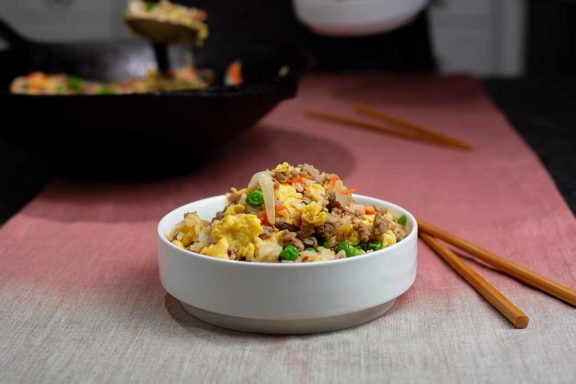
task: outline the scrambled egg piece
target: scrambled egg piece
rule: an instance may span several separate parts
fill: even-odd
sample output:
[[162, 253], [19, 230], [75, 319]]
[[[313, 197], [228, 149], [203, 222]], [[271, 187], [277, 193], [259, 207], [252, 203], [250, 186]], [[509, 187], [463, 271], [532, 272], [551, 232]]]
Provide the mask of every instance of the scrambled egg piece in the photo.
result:
[[396, 238], [394, 234], [391, 230], [387, 230], [386, 232], [382, 234], [381, 241], [381, 247], [384, 248], [388, 247], [394, 244], [396, 244]]
[[255, 246], [253, 243], [249, 243], [244, 249], [240, 251], [240, 255], [245, 257], [247, 261], [253, 261], [255, 253]]
[[180, 248], [184, 248], [183, 249], [185, 248], [183, 244], [180, 240], [174, 240], [171, 242]]
[[229, 243], [226, 237], [222, 238], [216, 243], [202, 249], [201, 253], [205, 255], [223, 259], [229, 260], [228, 251]]
[[[297, 191], [293, 185], [281, 183], [275, 192], [275, 199], [281, 203], [286, 209], [279, 210], [277, 214], [285, 219], [286, 223], [294, 224], [294, 219], [300, 217], [304, 221], [314, 226], [323, 225], [326, 221], [327, 213], [323, 208], [322, 204], [324, 200], [325, 190], [320, 184], [315, 183], [306, 187], [310, 193], [310, 197], [313, 202], [307, 205], [303, 200], [303, 194]], [[280, 164], [276, 169], [283, 169], [284, 164]]]
[[232, 204], [234, 205], [230, 205], [225, 211], [225, 216], [231, 215], [235, 215], [241, 213], [242, 213], [245, 211], [245, 207], [243, 205], [237, 204]]
[[363, 223], [369, 226], [373, 226], [373, 223], [375, 218], [375, 214], [365, 214], [363, 218]]
[[296, 217], [304, 205], [303, 200], [302, 202], [303, 197], [301, 193], [297, 192], [293, 185], [287, 184], [279, 184], [278, 188], [275, 192], [275, 199], [280, 202], [286, 209], [278, 212], [278, 215], [283, 217], [287, 223], [294, 224], [294, 217]]
[[352, 245], [356, 245], [360, 243], [359, 237], [357, 232], [355, 231], [354, 231], [349, 235], [348, 240], [348, 242]]
[[276, 199], [281, 201], [283, 204], [287, 205], [296, 201], [300, 202], [303, 197], [301, 193], [297, 192], [293, 185], [287, 184], [279, 184], [277, 190], [275, 191]]
[[227, 215], [221, 220], [214, 223], [211, 234], [214, 241], [218, 243], [222, 239], [226, 239], [229, 246], [234, 247], [239, 255], [246, 257], [247, 260], [251, 260], [254, 256], [255, 246], [259, 239], [259, 235], [264, 232], [259, 219], [255, 215], [240, 213], [239, 214]]
[[238, 190], [237, 188], [233, 187], [232, 187], [227, 195], [235, 195], [239, 198], [241, 198], [243, 194], [248, 194], [249, 192], [248, 188], [243, 188]]
[[327, 216], [327, 212], [323, 211], [321, 206], [317, 203], [311, 203], [305, 206], [301, 211], [301, 216], [302, 220], [314, 226], [319, 226], [325, 223]]
[[342, 241], [347, 240], [348, 237], [352, 235], [353, 231], [353, 226], [350, 217], [345, 216], [347, 217], [344, 217], [342, 221], [343, 221], [342, 225], [338, 228], [336, 234], [339, 241]]
[[283, 162], [283, 163], [276, 166], [274, 170], [275, 172], [282, 173], [288, 173], [291, 167], [289, 163], [285, 162]]

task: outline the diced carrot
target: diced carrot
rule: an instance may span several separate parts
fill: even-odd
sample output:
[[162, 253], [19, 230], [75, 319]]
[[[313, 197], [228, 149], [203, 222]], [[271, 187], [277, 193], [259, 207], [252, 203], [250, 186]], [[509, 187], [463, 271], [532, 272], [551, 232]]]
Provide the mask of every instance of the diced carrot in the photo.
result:
[[349, 195], [350, 194], [358, 191], [358, 188], [349, 188], [351, 189], [346, 189], [342, 191], [342, 194], [347, 195]]
[[293, 178], [290, 182], [293, 186], [294, 183], [297, 183], [301, 185], [305, 190], [306, 188], [307, 190], [308, 186], [304, 181], [303, 177], [301, 175], [297, 175], [297, 176]]
[[242, 65], [241, 61], [237, 60], [229, 65], [226, 72], [226, 85], [238, 86], [243, 83], [242, 72]]
[[196, 11], [194, 15], [195, 19], [201, 21], [205, 21], [207, 18], [207, 14], [206, 12], [202, 10], [196, 9]]
[[276, 206], [275, 204], [275, 211], [278, 213], [288, 209], [287, 207], [281, 204], [277, 204]]
[[331, 177], [328, 184], [325, 189], [332, 189], [334, 188], [336, 181], [340, 178], [336, 175], [335, 175]]
[[365, 207], [365, 214], [370, 215], [377, 213], [375, 211], [375, 210], [370, 207]]
[[266, 226], [270, 226], [270, 221], [269, 223], [267, 215], [265, 211], [263, 211], [259, 216], [259, 218], [261, 222], [262, 225]]
[[28, 80], [32, 81], [37, 80], [44, 80], [46, 77], [44, 73], [38, 72], [32, 72], [27, 76]]

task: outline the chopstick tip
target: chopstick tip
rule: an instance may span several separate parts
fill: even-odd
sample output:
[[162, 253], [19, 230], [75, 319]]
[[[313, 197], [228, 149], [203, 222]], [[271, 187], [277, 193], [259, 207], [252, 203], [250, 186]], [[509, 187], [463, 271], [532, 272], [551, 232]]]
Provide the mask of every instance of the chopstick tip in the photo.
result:
[[514, 326], [519, 329], [524, 329], [528, 327], [529, 321], [529, 317], [525, 315], [521, 316], [519, 316], [514, 322]]

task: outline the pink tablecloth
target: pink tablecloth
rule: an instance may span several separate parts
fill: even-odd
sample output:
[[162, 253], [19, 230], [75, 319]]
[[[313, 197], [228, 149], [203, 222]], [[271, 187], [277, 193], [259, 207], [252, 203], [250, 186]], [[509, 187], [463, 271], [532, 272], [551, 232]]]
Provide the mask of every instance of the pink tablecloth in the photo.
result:
[[[0, 382], [116, 382], [135, 381], [166, 382], [376, 382], [576, 382], [576, 309], [474, 263], [474, 267], [531, 317], [529, 329], [516, 330], [422, 244], [417, 281], [411, 290], [398, 301], [391, 313], [366, 325], [336, 333], [296, 337], [272, 337], [244, 334], [214, 328], [185, 314], [177, 301], [166, 294], [159, 282], [155, 245], [155, 227], [158, 219], [170, 209], [202, 197], [221, 193], [231, 185], [245, 185], [252, 173], [282, 161], [311, 163], [338, 174], [362, 192], [401, 204], [423, 218], [570, 286], [576, 286], [576, 222], [538, 159], [483, 94], [477, 82], [467, 78], [346, 76], [306, 78], [297, 99], [284, 104], [253, 130], [214, 155], [209, 166], [177, 179], [125, 186], [91, 185], [60, 181], [52, 184], [0, 230]], [[303, 113], [306, 107], [351, 114], [351, 102], [366, 101], [385, 110], [473, 143], [475, 149], [469, 153], [308, 120]]]

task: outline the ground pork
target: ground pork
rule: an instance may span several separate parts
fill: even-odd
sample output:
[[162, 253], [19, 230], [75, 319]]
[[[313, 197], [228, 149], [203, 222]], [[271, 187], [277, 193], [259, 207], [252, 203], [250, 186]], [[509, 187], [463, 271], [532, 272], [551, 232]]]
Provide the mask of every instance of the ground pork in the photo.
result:
[[298, 237], [307, 245], [311, 245], [315, 247], [316, 247], [317, 243], [317, 240], [312, 236], [315, 232], [315, 230], [314, 226], [306, 222], [302, 222], [301, 228], [298, 232]]
[[387, 213], [387, 208], [379, 206], [376, 206], [375, 209], [375, 211], [383, 215]]
[[323, 185], [329, 181], [333, 176], [335, 176], [334, 174], [322, 172], [319, 177], [319, 183]]
[[375, 215], [373, 227], [373, 238], [374, 240], [378, 240], [381, 238], [382, 234], [386, 232], [387, 230], [388, 225], [388, 221], [384, 218], [380, 212], [377, 212]]
[[285, 173], [281, 172], [275, 172], [274, 177], [279, 183], [287, 183], [290, 177]]
[[337, 208], [341, 209], [344, 207], [337, 200], [336, 198], [335, 191], [331, 190], [327, 190], [325, 194], [325, 198], [327, 199], [328, 203], [328, 208], [330, 209]]
[[295, 246], [299, 251], [303, 251], [305, 248], [304, 243], [298, 238], [296, 232], [287, 231], [283, 234], [282, 239], [282, 241], [284, 245], [284, 246], [291, 245]]
[[309, 164], [302, 164], [304, 165], [300, 165], [300, 167], [304, 173], [309, 174], [310, 178], [317, 182], [320, 182], [320, 175], [321, 175], [320, 171], [313, 166]]
[[370, 241], [371, 235], [370, 227], [363, 222], [359, 222], [354, 225], [354, 229], [356, 229], [357, 230], [359, 239], [361, 243], [366, 243]]
[[299, 229], [296, 225], [288, 223], [282, 218], [280, 217], [276, 217], [275, 222], [275, 227], [280, 230], [296, 231]]
[[236, 194], [232, 192], [230, 192], [226, 194], [227, 207], [229, 205], [230, 205], [238, 203], [238, 200], [239, 202], [241, 196]]
[[335, 236], [339, 227], [342, 225], [342, 218], [338, 216], [332, 214], [328, 214], [326, 220], [324, 224], [315, 228], [315, 231], [317, 235], [326, 240], [331, 238]]
[[359, 218], [363, 217], [365, 212], [364, 209], [364, 205], [355, 204], [344, 208], [344, 212], [348, 213], [351, 217], [352, 216]]
[[239, 256], [235, 247], [229, 247], [227, 251], [229, 259], [232, 260], [238, 260], [239, 258]]
[[339, 208], [333, 208], [331, 211], [332, 214], [339, 217], [343, 217], [345, 215], [343, 210]]
[[318, 242], [316, 238], [313, 236], [303, 239], [303, 243], [307, 246], [314, 247], [315, 249], [318, 245]]
[[220, 211], [218, 212], [217, 212], [211, 221], [213, 223], [214, 221], [221, 220], [223, 219], [225, 215], [225, 211]]
[[269, 226], [263, 226], [263, 232], [260, 236], [260, 238], [269, 238], [273, 236], [274, 232], [275, 232], [273, 227]]

